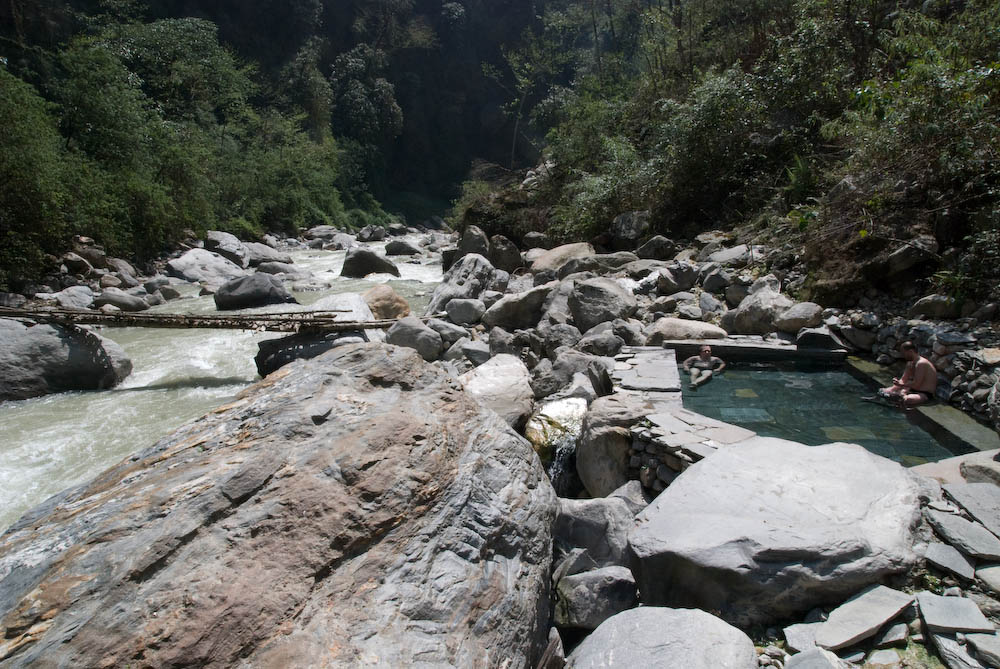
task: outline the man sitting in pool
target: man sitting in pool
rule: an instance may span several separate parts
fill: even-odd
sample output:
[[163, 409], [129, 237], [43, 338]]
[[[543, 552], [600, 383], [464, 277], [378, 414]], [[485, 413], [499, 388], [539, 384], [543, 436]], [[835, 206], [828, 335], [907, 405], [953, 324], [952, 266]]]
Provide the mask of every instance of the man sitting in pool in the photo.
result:
[[906, 407], [913, 407], [927, 402], [934, 398], [937, 384], [937, 373], [933, 364], [925, 358], [920, 356], [915, 345], [909, 341], [900, 344], [900, 350], [907, 362], [903, 373], [900, 378], [894, 378], [892, 386], [880, 390], [878, 394], [893, 401], [900, 402]]
[[699, 355], [690, 357], [683, 362], [683, 366], [684, 370], [690, 372], [691, 388], [695, 389], [708, 381], [712, 378], [713, 372], [720, 372], [724, 370], [725, 366], [724, 361], [717, 357], [712, 356], [711, 346], [707, 345], [702, 345], [699, 350]]

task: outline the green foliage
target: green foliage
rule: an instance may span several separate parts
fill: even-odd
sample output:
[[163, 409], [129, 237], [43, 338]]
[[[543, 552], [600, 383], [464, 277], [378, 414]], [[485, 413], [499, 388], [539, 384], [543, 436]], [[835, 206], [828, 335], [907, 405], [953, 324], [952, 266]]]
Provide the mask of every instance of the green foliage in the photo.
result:
[[62, 143], [51, 108], [31, 86], [21, 81], [0, 65], [0, 118], [5, 119], [0, 125], [0, 290], [12, 289], [17, 277], [33, 275], [41, 269], [45, 254], [58, 252], [65, 233], [64, 208], [70, 196], [65, 184], [65, 163], [61, 148]]

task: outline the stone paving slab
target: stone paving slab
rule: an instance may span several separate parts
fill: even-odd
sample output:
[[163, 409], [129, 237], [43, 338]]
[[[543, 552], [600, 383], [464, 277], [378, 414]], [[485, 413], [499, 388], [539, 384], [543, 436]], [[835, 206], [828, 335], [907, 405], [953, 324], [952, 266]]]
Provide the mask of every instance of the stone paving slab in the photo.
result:
[[816, 645], [829, 650], [836, 650], [848, 647], [860, 641], [875, 635], [883, 625], [896, 617], [913, 602], [913, 596], [878, 584], [856, 595], [832, 611], [827, 619], [816, 632]]
[[992, 560], [1000, 560], [1000, 540], [980, 524], [969, 521], [956, 515], [935, 511], [925, 511], [925, 515], [934, 529], [945, 541], [969, 556], [981, 559]]
[[701, 434], [708, 436], [712, 440], [725, 445], [736, 443], [756, 436], [755, 432], [738, 426], [730, 425], [725, 427], [714, 427], [703, 430]]
[[647, 416], [647, 419], [655, 426], [668, 432], [677, 433], [685, 431], [689, 429], [689, 425], [675, 417], [670, 413], [658, 413]]
[[926, 561], [941, 570], [951, 573], [968, 580], [972, 580], [975, 576], [975, 569], [968, 559], [958, 550], [947, 544], [935, 542], [929, 545], [925, 554]]
[[967, 483], [963, 484], [950, 484], [943, 486], [947, 495], [962, 507], [974, 518], [995, 535], [1000, 536], [1000, 487], [991, 483]]
[[916, 598], [920, 609], [920, 615], [931, 632], [949, 634], [959, 632], [975, 633], [976, 632], [991, 633], [995, 631], [993, 626], [973, 601], [964, 597], [948, 597], [936, 595], [926, 590], [917, 594]]

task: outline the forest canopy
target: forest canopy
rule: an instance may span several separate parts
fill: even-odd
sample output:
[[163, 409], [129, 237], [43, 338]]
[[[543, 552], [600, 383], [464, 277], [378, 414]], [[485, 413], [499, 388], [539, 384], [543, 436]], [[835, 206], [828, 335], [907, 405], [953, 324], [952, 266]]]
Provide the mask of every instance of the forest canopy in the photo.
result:
[[[778, 235], [801, 236], [809, 248], [843, 247], [860, 258], [878, 252], [889, 240], [930, 233], [942, 244], [941, 285], [983, 295], [998, 283], [998, 83], [1000, 75], [1000, 8], [986, 0], [533, 0], [349, 0], [218, 0], [13, 0], [0, 6], [0, 224], [0, 290], [38, 273], [73, 233], [92, 236], [110, 251], [140, 260], [160, 254], [185, 235], [217, 227], [248, 237], [270, 230], [291, 233], [321, 223], [351, 226], [388, 221], [391, 211], [418, 217], [440, 212], [457, 195], [451, 221], [509, 235], [541, 230], [558, 239], [592, 239], [619, 213], [648, 209], [654, 232], [681, 238], [705, 229], [754, 225]], [[479, 181], [469, 168], [479, 158], [511, 171], [509, 179]], [[528, 191], [517, 186], [525, 170], [543, 161], [547, 178]]]

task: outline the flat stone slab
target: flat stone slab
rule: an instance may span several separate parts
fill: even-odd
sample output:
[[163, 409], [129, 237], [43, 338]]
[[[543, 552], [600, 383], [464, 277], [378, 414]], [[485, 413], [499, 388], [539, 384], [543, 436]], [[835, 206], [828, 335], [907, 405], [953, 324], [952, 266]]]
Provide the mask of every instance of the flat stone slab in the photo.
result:
[[962, 597], [948, 597], [936, 595], [930, 592], [924, 591], [917, 594], [916, 598], [920, 609], [920, 615], [931, 632], [949, 634], [960, 632], [973, 633], [978, 632], [989, 633], [995, 631], [994, 627], [972, 600]]
[[907, 640], [909, 636], [909, 629], [907, 624], [901, 622], [889, 626], [876, 640], [875, 647], [880, 649], [898, 646], [905, 646]]
[[756, 436], [756, 432], [737, 426], [732, 425], [724, 427], [713, 427], [701, 431], [701, 433], [713, 441], [723, 444], [733, 444]]
[[785, 627], [783, 631], [788, 649], [794, 653], [800, 653], [816, 647], [815, 639], [817, 630], [823, 625], [822, 621], [817, 623], [801, 623], [792, 625]]
[[985, 565], [977, 568], [975, 574], [976, 578], [986, 584], [989, 589], [996, 593], [1000, 593], [1000, 565]]
[[913, 596], [878, 584], [863, 591], [832, 611], [828, 618], [816, 632], [816, 645], [831, 650], [844, 648], [875, 635], [883, 625], [896, 617], [913, 602]]
[[985, 669], [981, 663], [980, 663], [971, 656], [963, 645], [958, 643], [957, 639], [953, 635], [937, 634], [931, 634], [929, 635], [933, 644], [937, 649], [939, 657], [943, 660], [944, 664], [950, 669]]
[[836, 655], [829, 651], [818, 647], [791, 656], [785, 665], [785, 669], [841, 669], [844, 665]]
[[991, 634], [985, 634], [977, 633], [966, 635], [966, 641], [974, 647], [977, 655], [991, 666], [995, 667], [1000, 666], [1000, 638], [995, 633]]
[[691, 427], [688, 424], [675, 417], [672, 413], [658, 413], [647, 416], [647, 418], [655, 427], [667, 432], [674, 433], [678, 433], [686, 431]]
[[928, 511], [924, 514], [935, 530], [943, 539], [966, 554], [975, 558], [1000, 561], [1000, 540], [980, 524], [969, 521], [959, 516], [938, 511]]
[[879, 650], [873, 653], [866, 659], [865, 664], [866, 669], [897, 669], [903, 666], [900, 656], [895, 650]]
[[934, 542], [930, 544], [925, 554], [926, 561], [939, 569], [956, 575], [962, 578], [970, 580], [975, 577], [975, 568], [961, 552], [947, 544]]
[[974, 518], [996, 536], [1000, 536], [1000, 487], [991, 483], [979, 482], [980, 483], [948, 484], [943, 487], [945, 492]]

